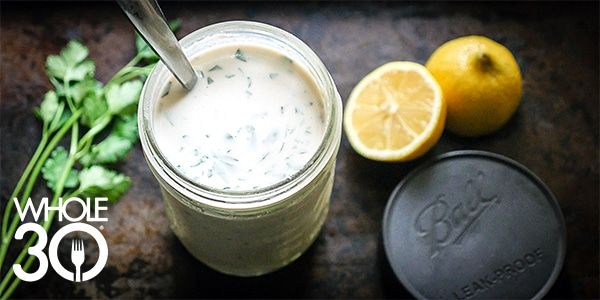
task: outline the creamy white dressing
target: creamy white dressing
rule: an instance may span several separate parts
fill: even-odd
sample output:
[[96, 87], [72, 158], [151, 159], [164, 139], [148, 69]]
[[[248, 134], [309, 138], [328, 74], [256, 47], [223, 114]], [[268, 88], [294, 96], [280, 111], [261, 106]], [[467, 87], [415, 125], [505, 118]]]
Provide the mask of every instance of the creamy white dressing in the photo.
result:
[[252, 44], [222, 46], [200, 54], [193, 59], [192, 63], [200, 78], [193, 90], [188, 92], [173, 77], [165, 85], [154, 115], [154, 131], [156, 142], [168, 161], [188, 178], [200, 184], [223, 190], [252, 190], [272, 185], [290, 177], [304, 167], [317, 150], [323, 138], [324, 128], [323, 104], [315, 83], [303, 68], [276, 50]]

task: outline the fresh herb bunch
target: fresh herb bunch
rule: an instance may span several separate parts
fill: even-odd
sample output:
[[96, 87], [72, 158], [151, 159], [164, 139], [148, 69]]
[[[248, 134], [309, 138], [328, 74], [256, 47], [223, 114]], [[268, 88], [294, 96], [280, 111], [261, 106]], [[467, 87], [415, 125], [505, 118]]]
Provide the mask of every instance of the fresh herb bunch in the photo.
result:
[[[6, 202], [1, 226], [0, 263], [0, 299], [8, 299], [21, 281], [14, 276], [12, 265], [21, 264], [26, 271], [35, 260], [34, 256], [26, 257], [28, 249], [37, 239], [37, 235], [30, 236], [12, 264], [4, 265], [5, 259], [11, 241], [20, 222], [18, 214], [13, 213], [13, 198], [19, 199], [22, 210], [41, 172], [47, 185], [53, 193], [49, 205], [57, 206], [59, 198], [80, 197], [107, 197], [109, 201], [114, 203], [131, 186], [131, 180], [126, 176], [110, 169], [111, 165], [123, 159], [137, 142], [138, 136], [136, 109], [143, 83], [159, 58], [137, 33], [135, 42], [137, 55], [112, 77], [105, 85], [94, 79], [95, 64], [88, 56], [88, 49], [78, 41], [70, 41], [59, 55], [50, 55], [46, 61], [47, 76], [55, 89], [46, 93], [40, 106], [35, 109], [35, 113], [42, 123], [42, 135], [38, 146], [22, 174], [9, 198]], [[47, 232], [52, 223], [56, 211], [50, 211], [47, 219], [40, 224]], [[70, 139], [67, 148], [59, 145], [63, 138], [70, 130]], [[170, 22], [171, 29], [175, 31], [180, 27], [180, 20]], [[107, 133], [104, 138], [98, 140], [98, 136]]]

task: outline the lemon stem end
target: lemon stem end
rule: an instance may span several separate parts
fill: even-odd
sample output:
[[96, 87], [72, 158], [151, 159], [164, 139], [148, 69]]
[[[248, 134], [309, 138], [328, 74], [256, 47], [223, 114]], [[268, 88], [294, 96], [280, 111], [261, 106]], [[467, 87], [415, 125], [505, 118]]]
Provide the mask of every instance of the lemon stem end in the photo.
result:
[[479, 69], [483, 72], [492, 72], [495, 68], [494, 63], [490, 56], [486, 53], [481, 53], [478, 58], [477, 63]]

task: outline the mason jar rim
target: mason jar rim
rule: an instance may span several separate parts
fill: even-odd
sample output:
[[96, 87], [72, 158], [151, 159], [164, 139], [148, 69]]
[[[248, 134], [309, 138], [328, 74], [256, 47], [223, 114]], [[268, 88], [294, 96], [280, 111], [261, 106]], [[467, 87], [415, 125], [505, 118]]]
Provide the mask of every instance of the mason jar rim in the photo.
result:
[[[178, 197], [193, 206], [240, 210], [266, 207], [280, 202], [309, 184], [319, 172], [323, 170], [329, 160], [337, 152], [337, 142], [330, 142], [341, 138], [341, 100], [333, 79], [323, 63], [310, 47], [289, 32], [267, 24], [249, 21], [228, 21], [210, 25], [192, 32], [179, 41], [186, 56], [192, 58], [203, 51], [202, 49], [194, 51], [194, 46], [198, 43], [213, 43], [224, 45], [235, 43], [229, 41], [236, 37], [240, 38], [247, 34], [247, 38], [254, 35], [256, 39], [251, 41], [262, 46], [279, 47], [287, 54], [293, 54], [295, 63], [299, 59], [306, 71], [315, 81], [322, 98], [326, 119], [325, 130], [320, 144], [315, 153], [303, 168], [284, 180], [255, 190], [240, 191], [219, 189], [195, 182], [173, 167], [160, 150], [153, 134], [152, 124], [155, 105], [158, 101], [158, 92], [163, 86], [162, 79], [173, 77], [164, 64], [159, 61], [149, 75], [142, 89], [138, 111], [138, 124], [140, 139], [146, 159], [153, 173], [163, 187], [167, 186], [183, 197]], [[267, 45], [266, 40], [277, 44]], [[263, 44], [259, 43], [260, 38], [265, 39]]]

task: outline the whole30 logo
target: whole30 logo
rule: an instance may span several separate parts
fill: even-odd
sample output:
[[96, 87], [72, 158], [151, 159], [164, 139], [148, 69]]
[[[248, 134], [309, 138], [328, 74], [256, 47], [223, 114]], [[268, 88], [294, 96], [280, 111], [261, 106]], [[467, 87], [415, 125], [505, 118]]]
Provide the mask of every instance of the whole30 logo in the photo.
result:
[[[106, 264], [108, 256], [108, 249], [106, 241], [101, 232], [93, 226], [86, 223], [80, 223], [84, 219], [88, 222], [106, 222], [107, 218], [100, 217], [100, 212], [108, 209], [100, 203], [107, 201], [107, 198], [96, 198], [83, 200], [76, 197], [72, 197], [65, 200], [59, 197], [59, 203], [57, 207], [48, 206], [48, 197], [43, 197], [36, 211], [36, 209], [30, 197], [21, 210], [18, 200], [14, 199], [15, 205], [20, 218], [23, 223], [27, 214], [31, 213], [36, 222], [43, 216], [42, 220], [47, 220], [50, 211], [58, 212], [58, 221], [66, 220], [74, 222], [60, 228], [50, 241], [48, 248], [48, 257], [43, 253], [48, 241], [48, 237], [45, 229], [37, 223], [25, 223], [20, 226], [15, 233], [15, 239], [19, 240], [23, 239], [25, 233], [32, 231], [38, 236], [37, 243], [28, 249], [28, 254], [36, 257], [39, 262], [39, 268], [31, 274], [25, 271], [20, 264], [13, 265], [13, 270], [16, 276], [24, 281], [31, 282], [41, 279], [47, 272], [49, 263], [58, 275], [70, 281], [79, 282], [91, 279], [98, 275]], [[81, 267], [85, 260], [85, 247], [82, 240], [77, 239], [71, 240], [71, 259], [75, 272], [71, 272], [62, 265], [58, 258], [57, 250], [62, 239], [68, 234], [73, 232], [83, 232], [93, 237], [98, 246], [98, 260], [92, 268], [85, 272], [81, 273]], [[70, 216], [66, 209], [69, 204], [78, 204], [83, 208], [80, 216]]]

